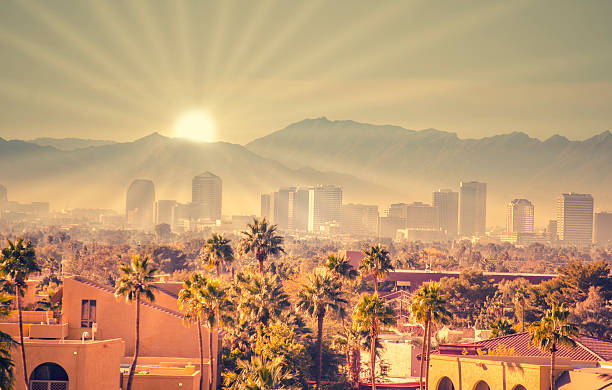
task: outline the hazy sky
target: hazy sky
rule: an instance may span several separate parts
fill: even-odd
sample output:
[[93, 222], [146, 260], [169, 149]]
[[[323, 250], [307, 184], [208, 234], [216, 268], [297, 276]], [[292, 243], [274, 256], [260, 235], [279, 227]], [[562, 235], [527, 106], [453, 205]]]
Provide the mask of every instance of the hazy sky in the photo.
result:
[[216, 124], [218, 139], [242, 144], [304, 118], [321, 116], [382, 124], [388, 123], [416, 129], [433, 127], [456, 132], [462, 137], [479, 137], [518, 130], [543, 139], [555, 133], [580, 140], [612, 127], [612, 0], [466, 1], [325, 1], [202, 1], [135, 1], [20, 1], [3, 0], [0, 15], [0, 138], [77, 137], [128, 140], [156, 131], [171, 136], [178, 117], [192, 110], [206, 110]]

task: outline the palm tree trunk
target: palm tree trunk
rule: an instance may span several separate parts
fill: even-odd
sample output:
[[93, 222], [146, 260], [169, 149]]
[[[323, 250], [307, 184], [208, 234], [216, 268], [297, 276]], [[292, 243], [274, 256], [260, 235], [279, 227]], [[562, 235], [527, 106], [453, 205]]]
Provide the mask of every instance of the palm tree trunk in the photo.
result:
[[525, 304], [524, 300], [521, 300], [521, 332], [524, 332], [525, 316]]
[[421, 390], [423, 389], [423, 385], [422, 381], [423, 377], [424, 364], [426, 357], [426, 341], [428, 334], [428, 319], [426, 319], [424, 326], [424, 333], [422, 346], [422, 350], [420, 363], [419, 378], [419, 389]]
[[221, 277], [220, 276], [220, 263], [217, 263], [216, 266], [216, 270], [217, 278]]
[[316, 389], [319, 390], [320, 388], [321, 381], [322, 375], [322, 345], [323, 329], [324, 313], [319, 313], [317, 317], [317, 345], [318, 353], [317, 364], [317, 368]]
[[550, 376], [551, 390], [556, 390], [556, 388], [554, 378], [555, 358], [555, 345], [553, 345], [553, 349], [551, 353], [551, 369]]
[[432, 327], [432, 322], [430, 319], [428, 327], [427, 347], [426, 354], [427, 358], [426, 360], [426, 364], [425, 385], [425, 390], [429, 390], [429, 380], [430, 358], [431, 337]]
[[15, 286], [16, 296], [16, 303], [18, 314], [18, 320], [20, 336], [20, 343], [24, 376], [25, 389], [27, 390], [29, 389], [28, 380], [28, 373], [26, 365], [26, 358], [24, 341], [23, 336], [23, 326], [21, 306], [20, 297], [20, 289], [18, 285]]
[[212, 335], [213, 331], [213, 327], [209, 325], [209, 354], [210, 358], [209, 371], [209, 390], [213, 390], [213, 359], [214, 355], [213, 350], [213, 337]]
[[361, 352], [359, 348], [357, 348], [353, 350], [352, 364], [353, 363], [353, 386], [354, 390], [359, 388], [359, 384], [361, 367]]
[[203, 368], [204, 370], [203, 363], [204, 359], [203, 350], [203, 344], [201, 328], [201, 321], [199, 317], [198, 317], [197, 321], [198, 333], [199, 344], [200, 362], [200, 375], [199, 386], [199, 390], [203, 390]]
[[375, 368], [376, 360], [376, 338], [375, 334], [372, 330], [371, 333], [371, 345], [370, 349], [371, 359], [371, 380], [372, 390], [376, 390], [376, 386], [375, 382], [376, 378]]
[[135, 347], [133, 359], [130, 368], [126, 390], [131, 390], [132, 386], [133, 379], [137, 363], [138, 356], [139, 352], [139, 336], [140, 314], [140, 296], [137, 292], [136, 299], [136, 311], [135, 342]]
[[378, 294], [378, 279], [376, 275], [374, 275], [374, 281], [375, 293]]

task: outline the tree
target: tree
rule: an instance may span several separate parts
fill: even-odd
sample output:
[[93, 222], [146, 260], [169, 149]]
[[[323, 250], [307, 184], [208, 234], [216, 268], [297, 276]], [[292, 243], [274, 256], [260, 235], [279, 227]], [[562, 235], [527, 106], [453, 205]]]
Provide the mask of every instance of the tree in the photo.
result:
[[248, 360], [240, 360], [235, 371], [226, 374], [224, 380], [226, 388], [233, 390], [273, 390], [286, 388], [285, 384], [292, 376], [283, 369], [282, 361], [282, 357], [272, 358], [265, 355], [259, 356], [253, 356]]
[[415, 319], [424, 324], [424, 339], [421, 358], [419, 384], [422, 389], [423, 366], [425, 360], [427, 363], [427, 367], [425, 376], [426, 380], [426, 389], [428, 389], [429, 367], [429, 363], [431, 343], [432, 323], [447, 323], [451, 315], [447, 308], [446, 296], [441, 293], [440, 284], [436, 282], [422, 284], [413, 297], [411, 305], [411, 311]]
[[[203, 370], [204, 359], [202, 334], [201, 329], [203, 318], [202, 304], [201, 300], [207, 281], [205, 277], [198, 273], [193, 273], [188, 280], [183, 281], [183, 288], [179, 291], [178, 298], [178, 303], [180, 310], [184, 311], [185, 320], [189, 322], [194, 322], [197, 324], [199, 348], [200, 360], [200, 370]], [[200, 375], [199, 388], [201, 390], [203, 389], [203, 375]]]
[[329, 255], [327, 261], [325, 265], [326, 268], [338, 277], [342, 278], [346, 280], [353, 280], [358, 276], [358, 272], [354, 268], [349, 262], [345, 256], [338, 256], [331, 254], [333, 255]]
[[515, 334], [516, 332], [512, 325], [508, 320], [504, 318], [500, 318], [491, 324], [491, 338]]
[[378, 293], [378, 279], [383, 278], [386, 274], [394, 269], [390, 257], [389, 252], [378, 244], [364, 251], [364, 256], [360, 262], [359, 269], [362, 275], [372, 275], [374, 279], [375, 292]]
[[361, 331], [367, 331], [370, 339], [370, 364], [372, 376], [371, 380], [372, 390], [376, 390], [376, 374], [375, 376], [377, 340], [379, 334], [382, 329], [396, 323], [395, 314], [392, 308], [385, 303], [383, 299], [379, 298], [378, 293], [375, 292], [372, 296], [365, 294], [362, 295], [354, 310], [354, 320], [357, 329]]
[[227, 289], [223, 287], [220, 280], [216, 279], [208, 279], [201, 294], [201, 307], [202, 315], [206, 322], [209, 328], [209, 352], [210, 356], [209, 375], [209, 389], [212, 390], [213, 386], [213, 336], [214, 328], [223, 322], [225, 313], [229, 308], [231, 304], [229, 300], [228, 300]]
[[347, 300], [343, 298], [342, 285], [331, 273], [326, 272], [324, 273], [314, 273], [309, 279], [309, 283], [303, 286], [302, 290], [298, 294], [296, 307], [304, 312], [317, 321], [317, 348], [318, 350], [316, 388], [320, 389], [322, 370], [322, 351], [323, 325], [325, 316], [328, 312], [333, 311], [339, 313], [343, 310], [343, 305], [347, 303]]
[[524, 332], [525, 316], [525, 304], [527, 297], [527, 289], [523, 286], [519, 286], [517, 290], [516, 291], [514, 298], [514, 302], [518, 304], [520, 306], [521, 310], [521, 319], [520, 317], [521, 325], [521, 332]]
[[127, 386], [127, 390], [131, 390], [134, 375], [138, 359], [140, 339], [140, 305], [142, 298], [152, 303], [155, 299], [154, 291], [157, 287], [153, 284], [154, 280], [153, 276], [157, 269], [150, 266], [148, 256], [141, 260], [139, 255], [134, 255], [129, 265], [125, 263], [121, 263], [119, 269], [120, 275], [116, 282], [115, 293], [115, 297], [124, 297], [127, 303], [135, 302], [135, 312], [136, 316], [135, 323], [135, 347], [133, 359], [130, 368]]
[[242, 232], [243, 237], [240, 241], [240, 252], [246, 254], [253, 253], [256, 259], [259, 263], [259, 269], [260, 273], [264, 273], [264, 263], [270, 255], [274, 256], [285, 252], [282, 246], [283, 240], [282, 236], [276, 234], [277, 225], [269, 225], [268, 221], [264, 218], [260, 219], [254, 218], [252, 223], [247, 225], [248, 229]]
[[612, 322], [612, 308], [610, 301], [606, 301], [600, 287], [590, 287], [587, 299], [577, 304], [572, 313], [572, 320], [579, 324], [582, 331], [588, 335], [601, 338], [608, 339], [612, 339], [612, 327], [609, 326]]
[[18, 324], [20, 336], [20, 345], [26, 390], [29, 388], [28, 373], [26, 363], [26, 357], [25, 346], [23, 338], [23, 325], [21, 303], [20, 298], [27, 286], [27, 278], [33, 273], [42, 271], [38, 265], [34, 249], [31, 242], [24, 243], [24, 239], [19, 239], [15, 242], [8, 240], [8, 246], [2, 250], [0, 258], [0, 274], [14, 285], [15, 292], [16, 306], [18, 313]]
[[342, 351], [345, 355], [346, 363], [347, 377], [351, 384], [351, 389], [357, 389], [359, 386], [360, 362], [360, 351], [363, 347], [364, 343], [363, 336], [363, 332], [358, 331], [354, 325], [352, 326], [344, 326], [341, 332], [337, 333], [333, 340], [332, 345], [335, 349]]
[[562, 303], [560, 306], [552, 305], [551, 309], [547, 311], [545, 315], [540, 322], [533, 323], [529, 328], [530, 334], [530, 344], [534, 345], [544, 352], [551, 354], [551, 363], [550, 376], [551, 390], [556, 390], [554, 373], [555, 361], [555, 356], [558, 346], [563, 345], [569, 347], [573, 347], [577, 344], [572, 338], [578, 335], [578, 327], [568, 321], [570, 313]]
[[222, 262], [229, 264], [234, 261], [234, 253], [229, 239], [224, 238], [222, 234], [212, 233], [212, 236], [207, 241], [203, 249], [202, 261], [209, 267], [215, 267], [217, 276], [220, 277], [220, 267]]
[[[12, 389], [14, 380], [14, 364], [10, 352], [15, 343], [10, 335], [0, 331], [0, 389]], [[0, 294], [0, 318], [6, 317], [9, 313], [10, 309], [8, 304], [13, 300], [13, 297], [4, 294]]]

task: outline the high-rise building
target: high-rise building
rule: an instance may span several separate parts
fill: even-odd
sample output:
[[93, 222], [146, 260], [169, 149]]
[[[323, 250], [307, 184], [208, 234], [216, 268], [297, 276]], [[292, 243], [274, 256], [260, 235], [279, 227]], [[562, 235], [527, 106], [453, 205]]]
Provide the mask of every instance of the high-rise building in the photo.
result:
[[406, 229], [427, 230], [439, 230], [437, 209], [433, 206], [419, 202], [414, 202], [405, 206]]
[[612, 243], [612, 212], [600, 212], [595, 214], [594, 221], [594, 242], [598, 244], [607, 244]]
[[557, 202], [557, 224], [559, 240], [563, 241], [564, 243], [576, 245], [587, 245], [591, 243], [593, 239], [593, 217], [594, 203], [592, 195], [588, 194], [569, 193], [560, 195]]
[[506, 229], [507, 233], [534, 233], [534, 206], [528, 199], [515, 199], [506, 205]]
[[0, 202], [4, 201], [8, 201], [8, 192], [6, 187], [1, 184], [0, 185]]
[[126, 198], [126, 215], [128, 223], [133, 226], [144, 228], [152, 226], [154, 222], [155, 210], [155, 188], [153, 182], [150, 180], [134, 180], [128, 188]]
[[345, 233], [374, 236], [378, 234], [378, 218], [379, 220], [378, 206], [374, 205], [352, 204], [346, 204], [342, 206], [343, 213], [342, 220], [342, 229]]
[[324, 225], [328, 223], [340, 222], [342, 217], [342, 188], [334, 185], [318, 185], [309, 189], [309, 212], [308, 231], [315, 232], [319, 232]]
[[557, 241], [558, 239], [558, 228], [557, 226], [558, 224], [556, 219], [552, 219], [551, 221], [550, 219], [546, 229], [546, 233], [550, 241]]
[[293, 213], [293, 195], [292, 195], [295, 191], [295, 187], [281, 187], [278, 191], [274, 192], [274, 213], [273, 222], [277, 225], [279, 229], [284, 230], [288, 230], [289, 228], [291, 218]]
[[486, 232], [486, 207], [487, 187], [486, 183], [474, 182], [460, 182], [460, 196], [459, 200], [460, 204], [459, 217], [459, 233], [463, 236], [483, 236]]
[[260, 217], [265, 218], [269, 221], [272, 221], [272, 203], [271, 198], [272, 198], [271, 194], [262, 194], [261, 197], [261, 212]]
[[437, 209], [438, 217], [438, 224], [442, 232], [451, 238], [456, 237], [458, 232], [458, 219], [459, 197], [459, 193], [448, 189], [441, 189], [432, 193], [432, 205]]
[[208, 171], [194, 177], [192, 181], [192, 210], [194, 219], [208, 219], [212, 221], [220, 220], [222, 215], [222, 179]]
[[298, 188], [291, 194], [292, 196], [291, 203], [292, 207], [292, 211], [290, 215], [290, 219], [289, 223], [291, 229], [299, 231], [308, 231], [309, 207], [309, 188], [303, 187], [302, 188]]
[[177, 200], [157, 200], [156, 219], [156, 224], [167, 224], [173, 227], [175, 220], [175, 211], [177, 204]]

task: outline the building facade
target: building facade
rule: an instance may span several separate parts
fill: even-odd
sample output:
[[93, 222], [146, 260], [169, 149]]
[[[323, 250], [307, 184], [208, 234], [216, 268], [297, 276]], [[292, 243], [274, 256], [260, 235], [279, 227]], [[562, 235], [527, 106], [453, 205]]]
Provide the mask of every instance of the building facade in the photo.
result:
[[487, 183], [474, 182], [460, 182], [460, 196], [459, 200], [460, 204], [459, 217], [459, 231], [460, 235], [469, 237], [476, 236], [484, 236], [486, 232], [486, 211]]
[[308, 231], [313, 232], [319, 232], [324, 224], [335, 223], [340, 223], [342, 216], [342, 197], [343, 195], [341, 186], [329, 185], [318, 185], [309, 189], [309, 196]]
[[534, 206], [528, 199], [515, 199], [506, 205], [506, 233], [534, 233]]
[[127, 191], [126, 200], [126, 217], [129, 225], [141, 228], [147, 228], [153, 226], [155, 219], [155, 200], [156, 200], [154, 183], [150, 180], [141, 180], [139, 179], [132, 182]]
[[175, 219], [175, 210], [177, 205], [177, 201], [173, 200], [160, 200], [157, 202], [156, 215], [156, 224], [167, 224], [174, 227]]
[[560, 195], [557, 201], [557, 227], [559, 240], [566, 244], [575, 245], [588, 245], [592, 243], [593, 237], [593, 221], [594, 201], [592, 195], [588, 194], [569, 193]]
[[351, 234], [360, 235], [374, 236], [378, 234], [378, 223], [379, 217], [378, 206], [374, 205], [352, 204], [346, 204], [342, 206], [343, 211], [342, 222], [342, 228], [343, 232]]
[[594, 242], [603, 245], [612, 243], [612, 213], [608, 212], [600, 212], [595, 214], [594, 221]]
[[261, 197], [261, 210], [260, 215], [262, 218], [266, 218], [268, 221], [272, 221], [272, 206], [271, 195], [269, 194], [262, 194]]
[[458, 233], [459, 201], [459, 193], [448, 189], [442, 189], [432, 193], [432, 205], [437, 209], [438, 217], [438, 225], [442, 231], [444, 233], [450, 238], [456, 237]]
[[4, 185], [0, 184], [0, 202], [4, 202], [8, 201], [8, 193], [7, 189]]
[[192, 181], [192, 211], [194, 219], [208, 219], [212, 221], [220, 220], [222, 215], [222, 179], [208, 171], [194, 177]]

